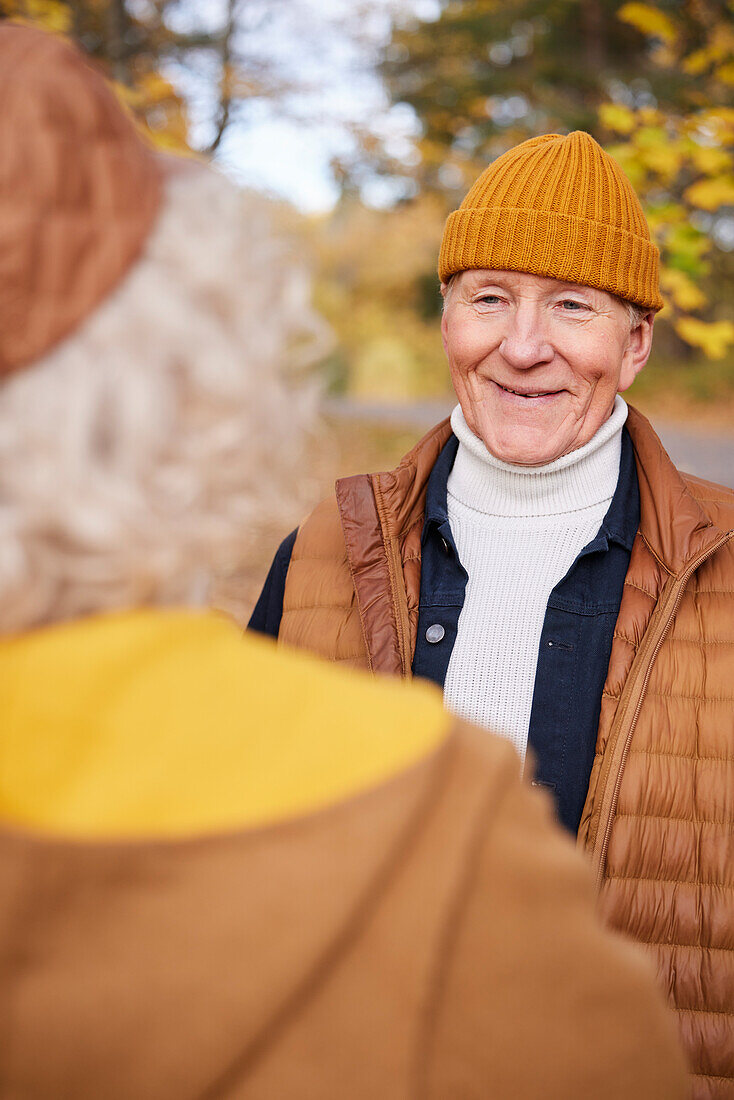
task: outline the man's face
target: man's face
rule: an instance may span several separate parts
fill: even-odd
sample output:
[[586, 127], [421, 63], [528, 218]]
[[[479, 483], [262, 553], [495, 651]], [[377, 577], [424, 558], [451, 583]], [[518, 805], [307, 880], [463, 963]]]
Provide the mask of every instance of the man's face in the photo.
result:
[[611, 413], [616, 393], [629, 387], [650, 353], [653, 314], [631, 331], [628, 309], [610, 293], [546, 277], [501, 270], [471, 270], [459, 273], [449, 287], [442, 324], [442, 334], [453, 383], [467, 423], [494, 456], [508, 463], [531, 466], [544, 465], [586, 444]]

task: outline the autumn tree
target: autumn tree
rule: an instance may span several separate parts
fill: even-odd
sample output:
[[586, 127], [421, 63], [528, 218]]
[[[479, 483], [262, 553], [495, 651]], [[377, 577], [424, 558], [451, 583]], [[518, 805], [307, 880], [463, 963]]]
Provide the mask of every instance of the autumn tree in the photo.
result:
[[686, 0], [675, 5], [628, 3], [620, 7], [619, 18], [645, 36], [651, 63], [664, 81], [675, 87], [675, 97], [649, 103], [637, 102], [631, 89], [620, 85], [614, 100], [602, 106], [598, 115], [606, 136], [612, 140], [608, 150], [620, 161], [643, 200], [653, 235], [662, 253], [661, 283], [666, 302], [666, 314], [683, 340], [714, 358], [721, 358], [734, 343], [734, 313], [720, 292], [722, 275], [730, 287], [734, 273], [731, 255], [734, 245], [734, 4], [709, 0]]
[[444, 206], [437, 195], [425, 194], [389, 210], [371, 209], [353, 196], [345, 198], [330, 217], [311, 224], [308, 245], [317, 276], [315, 304], [332, 327], [338, 339], [327, 366], [329, 383], [335, 390], [346, 390], [357, 397], [402, 400], [445, 395], [450, 386], [439, 328], [440, 298], [436, 273], [436, 257], [445, 214]]
[[192, 0], [0, 0], [0, 17], [26, 20], [51, 32], [70, 35], [103, 70], [159, 146], [173, 150], [191, 149], [208, 156], [219, 154], [227, 131], [244, 126], [265, 111], [307, 122], [310, 114], [323, 114], [323, 104], [317, 102], [322, 74], [319, 69], [336, 37], [341, 48], [365, 36], [364, 13], [374, 6], [374, 0], [360, 0], [344, 12], [318, 14], [317, 0], [224, 0], [214, 5]]
[[596, 111], [615, 83], [648, 88], [645, 78], [650, 67], [644, 35], [617, 18], [618, 0], [556, 0], [550, 3], [535, 0], [447, 0], [436, 21], [409, 20], [397, 27], [385, 52], [382, 70], [393, 101], [406, 102], [416, 113], [421, 123], [419, 185], [458, 195], [479, 169], [514, 144], [538, 133], [582, 129], [593, 132], [597, 129]]

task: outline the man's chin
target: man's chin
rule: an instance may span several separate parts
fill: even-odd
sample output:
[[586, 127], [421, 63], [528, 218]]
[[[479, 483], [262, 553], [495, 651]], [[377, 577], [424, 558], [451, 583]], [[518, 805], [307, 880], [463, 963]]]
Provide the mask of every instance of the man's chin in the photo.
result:
[[486, 428], [480, 424], [478, 434], [491, 454], [496, 458], [508, 464], [533, 467], [546, 465], [563, 455], [565, 451], [550, 431], [541, 431], [536, 428], [518, 425], [498, 430], [496, 424]]

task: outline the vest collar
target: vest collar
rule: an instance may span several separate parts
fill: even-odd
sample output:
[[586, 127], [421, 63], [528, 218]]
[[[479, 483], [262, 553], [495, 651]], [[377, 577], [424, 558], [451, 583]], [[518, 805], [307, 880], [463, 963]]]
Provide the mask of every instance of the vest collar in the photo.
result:
[[653, 554], [670, 575], [678, 575], [690, 560], [719, 538], [723, 533], [702, 505], [693, 495], [671, 460], [647, 418], [630, 405], [627, 423], [635, 454], [640, 494], [640, 534]]
[[[419, 599], [416, 592], [407, 593], [400, 548], [409, 530], [424, 521], [427, 483], [436, 460], [452, 431], [448, 418], [429, 431], [392, 471], [337, 480], [336, 486], [337, 501], [370, 667], [375, 672], [409, 676], [412, 657], [406, 626], [408, 602]], [[627, 424], [634, 450], [640, 490], [640, 534], [651, 552], [671, 576], [680, 573], [691, 559], [716, 541], [723, 533], [692, 494], [647, 419], [630, 405]]]
[[414, 526], [423, 522], [427, 481], [439, 454], [451, 434], [450, 422], [448, 418], [427, 433], [394, 470], [379, 474], [355, 476], [337, 480], [335, 489], [350, 570], [352, 575], [370, 669], [376, 673], [410, 676], [412, 656], [407, 617], [407, 596], [400, 548], [406, 533]]

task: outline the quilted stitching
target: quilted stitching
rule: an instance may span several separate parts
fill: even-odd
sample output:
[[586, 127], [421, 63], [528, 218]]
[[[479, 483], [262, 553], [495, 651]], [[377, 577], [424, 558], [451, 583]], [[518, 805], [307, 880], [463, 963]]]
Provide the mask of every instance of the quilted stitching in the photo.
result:
[[[693, 1094], [697, 1098], [734, 1097], [734, 768], [734, 697], [731, 693], [731, 633], [734, 620], [734, 582], [734, 556], [729, 545], [692, 577], [671, 630], [655, 662], [622, 778], [602, 894], [602, 907], [613, 925], [647, 946], [656, 956], [659, 976], [682, 1020], [699, 1020], [695, 1027], [683, 1026], [682, 1034], [694, 1072]], [[642, 619], [651, 609], [649, 584], [628, 584], [630, 596], [646, 602], [644, 610], [627, 598], [620, 611], [612, 660], [630, 667]], [[613, 714], [626, 677], [622, 669], [613, 690], [605, 693]]]

